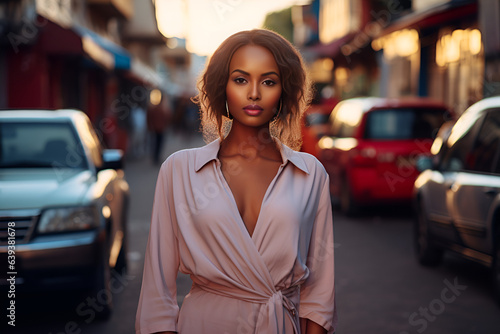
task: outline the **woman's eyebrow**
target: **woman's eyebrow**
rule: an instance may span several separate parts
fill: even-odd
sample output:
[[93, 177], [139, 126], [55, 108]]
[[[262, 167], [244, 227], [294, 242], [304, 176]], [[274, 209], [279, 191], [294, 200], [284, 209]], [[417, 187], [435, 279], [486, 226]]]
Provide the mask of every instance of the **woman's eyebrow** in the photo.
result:
[[279, 77], [279, 74], [277, 72], [271, 71], [269, 72], [264, 73], [260, 76], [266, 76], [274, 74], [275, 75]]
[[[250, 73], [247, 72], [239, 69], [236, 69], [232, 71], [231, 74], [235, 73], [233, 72], [238, 72], [248, 76], [250, 76]], [[274, 71], [269, 71], [271, 72], [262, 73], [261, 76], [267, 76], [273, 74], [279, 77], [279, 75], [278, 73]]]

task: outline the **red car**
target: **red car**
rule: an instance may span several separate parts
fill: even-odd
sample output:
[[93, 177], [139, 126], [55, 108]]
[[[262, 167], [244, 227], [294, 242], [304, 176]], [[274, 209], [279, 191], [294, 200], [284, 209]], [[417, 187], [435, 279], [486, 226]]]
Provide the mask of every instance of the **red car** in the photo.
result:
[[339, 101], [331, 97], [330, 99], [325, 99], [318, 104], [311, 104], [304, 114], [302, 121], [302, 144], [301, 151], [311, 154], [318, 158], [320, 150], [319, 151], [318, 142], [329, 130], [329, 124], [328, 120], [332, 110]]
[[426, 98], [386, 98], [364, 97], [340, 101], [331, 113], [329, 120], [329, 135], [321, 138], [318, 143], [320, 150], [319, 157], [330, 176], [330, 189], [334, 202], [340, 204], [341, 211], [347, 214], [355, 214], [361, 206], [384, 203], [405, 202], [410, 204], [414, 182], [419, 173], [415, 166], [415, 159], [421, 154], [430, 154], [430, 148], [440, 126], [446, 121], [452, 119], [452, 112], [447, 106], [440, 102]]

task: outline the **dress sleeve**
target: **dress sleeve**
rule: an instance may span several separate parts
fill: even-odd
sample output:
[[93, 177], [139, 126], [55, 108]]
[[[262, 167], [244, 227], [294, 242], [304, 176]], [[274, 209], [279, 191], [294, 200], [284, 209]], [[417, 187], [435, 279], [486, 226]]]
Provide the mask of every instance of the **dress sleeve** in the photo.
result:
[[168, 184], [172, 177], [172, 172], [168, 165], [168, 158], [161, 168], [157, 181], [153, 205], [151, 225], [145, 258], [142, 286], [136, 317], [135, 329], [137, 334], [153, 333], [164, 331], [177, 331], [177, 322], [178, 312], [176, 279], [179, 267], [179, 255], [174, 216], [171, 210], [172, 192], [172, 186]]
[[320, 199], [314, 223], [306, 264], [310, 272], [309, 276], [305, 282], [301, 286], [300, 298], [299, 317], [311, 320], [325, 328], [328, 334], [334, 333], [337, 325], [337, 313], [335, 303], [334, 268], [334, 246], [333, 223], [332, 210], [329, 189], [329, 180], [327, 175], [326, 181], [321, 192]]

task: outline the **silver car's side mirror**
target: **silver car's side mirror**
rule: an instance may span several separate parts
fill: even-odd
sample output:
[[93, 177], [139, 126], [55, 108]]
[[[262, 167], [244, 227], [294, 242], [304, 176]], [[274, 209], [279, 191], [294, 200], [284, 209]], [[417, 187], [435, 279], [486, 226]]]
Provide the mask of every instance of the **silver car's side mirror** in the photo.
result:
[[118, 149], [105, 149], [102, 156], [103, 158], [103, 165], [100, 169], [100, 170], [107, 169], [114, 169], [116, 170], [123, 169], [123, 164], [124, 166], [123, 159], [123, 151]]

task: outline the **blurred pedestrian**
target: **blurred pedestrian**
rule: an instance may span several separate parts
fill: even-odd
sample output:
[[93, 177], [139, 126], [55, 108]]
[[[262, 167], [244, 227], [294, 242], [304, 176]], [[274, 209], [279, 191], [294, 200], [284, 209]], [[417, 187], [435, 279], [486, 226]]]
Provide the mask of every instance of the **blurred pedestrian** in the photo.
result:
[[146, 115], [146, 111], [143, 106], [137, 104], [131, 108], [132, 117], [132, 121], [131, 148], [131, 153], [132, 157], [137, 158], [143, 157], [147, 151], [147, 139], [148, 135]]
[[150, 106], [147, 113], [147, 122], [148, 128], [152, 133], [152, 159], [153, 163], [158, 164], [160, 161], [160, 156], [165, 140], [164, 136], [165, 130], [169, 124], [171, 116], [171, 109], [167, 97], [159, 89], [154, 89], [150, 95]]
[[[299, 334], [334, 333], [336, 326], [333, 227], [328, 175], [322, 165], [313, 156], [293, 150], [300, 147], [300, 118], [309, 97], [309, 87], [302, 59], [293, 46], [281, 36], [271, 31], [258, 29], [236, 33], [224, 41], [211, 58], [199, 83], [198, 101], [202, 110], [203, 130], [217, 138], [205, 146], [173, 153], [161, 167], [157, 182], [150, 233], [145, 260], [144, 274], [136, 321], [136, 333], [195, 333], [199, 334], [244, 333]], [[176, 278], [178, 269], [192, 277], [193, 285], [179, 312], [176, 293]]]

